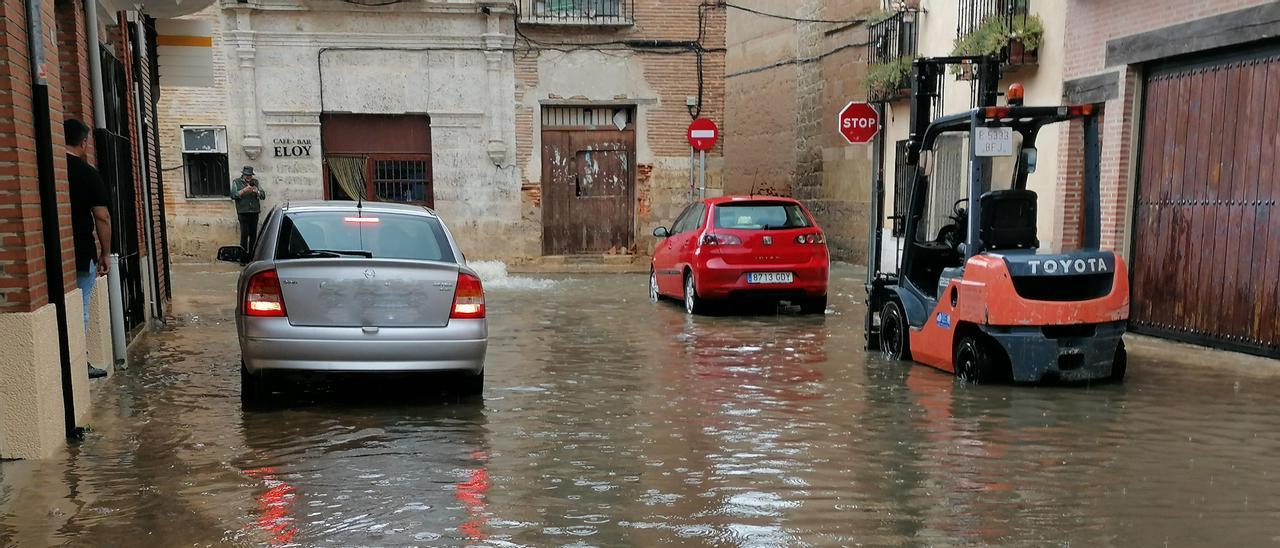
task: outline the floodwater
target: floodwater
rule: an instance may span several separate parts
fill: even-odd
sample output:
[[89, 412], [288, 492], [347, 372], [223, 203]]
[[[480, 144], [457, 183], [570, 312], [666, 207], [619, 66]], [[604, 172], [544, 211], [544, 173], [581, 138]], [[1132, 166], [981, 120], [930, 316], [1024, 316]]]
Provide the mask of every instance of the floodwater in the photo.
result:
[[234, 274], [219, 267], [180, 268], [172, 321], [134, 351], [131, 368], [98, 388], [90, 435], [50, 461], [0, 463], [0, 544], [124, 546], [403, 546], [496, 545], [649, 546], [663, 543], [728, 546], [918, 545], [1249, 546], [1280, 543], [1280, 378], [1265, 365], [1256, 371], [1232, 364], [1240, 358], [1139, 339], [1132, 341], [1129, 383], [1088, 387], [965, 386], [925, 367], [882, 361], [861, 351], [860, 282], [852, 270], [836, 271], [831, 309], [824, 318], [766, 314], [749, 317], [687, 318], [675, 304], [648, 304], [644, 275], [493, 280], [489, 296], [492, 337], [484, 401], [463, 401], [433, 389], [430, 381], [307, 384], [276, 404], [246, 411], [238, 398], [238, 360], [230, 314]]

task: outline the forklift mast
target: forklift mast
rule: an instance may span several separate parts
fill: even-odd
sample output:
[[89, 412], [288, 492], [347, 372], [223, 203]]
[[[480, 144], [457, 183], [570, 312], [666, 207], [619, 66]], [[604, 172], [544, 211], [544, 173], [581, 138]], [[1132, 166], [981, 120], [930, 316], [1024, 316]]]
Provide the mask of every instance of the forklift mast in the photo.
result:
[[[990, 56], [919, 57], [913, 61], [912, 86], [906, 165], [914, 166], [918, 164], [924, 133], [932, 122], [939, 116], [933, 110], [942, 92], [940, 84], [949, 65], [974, 65], [976, 74], [978, 107], [997, 106], [999, 82], [1002, 76], [999, 57]], [[884, 184], [881, 167], [875, 174], [872, 199], [873, 213], [870, 233], [867, 272], [867, 308], [865, 332], [867, 348], [879, 348], [879, 331], [872, 320], [883, 288], [891, 282], [896, 281], [896, 276], [886, 276], [881, 270], [881, 239], [884, 217]]]
[[978, 107], [996, 106], [999, 93], [999, 82], [1002, 76], [999, 59], [993, 56], [959, 56], [955, 57], [940, 57], [918, 58], [913, 61], [912, 86], [907, 165], [917, 165], [922, 138], [928, 127], [939, 115], [932, 110], [942, 91], [939, 86], [948, 65], [972, 65], [976, 67]]

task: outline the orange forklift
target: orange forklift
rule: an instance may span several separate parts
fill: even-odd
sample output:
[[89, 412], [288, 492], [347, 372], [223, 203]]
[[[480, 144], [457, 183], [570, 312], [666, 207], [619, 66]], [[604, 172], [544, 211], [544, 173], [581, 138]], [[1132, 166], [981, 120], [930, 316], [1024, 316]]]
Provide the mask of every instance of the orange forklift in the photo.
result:
[[[912, 360], [946, 371], [967, 382], [1067, 382], [1124, 379], [1127, 358], [1122, 339], [1129, 313], [1128, 275], [1125, 263], [1115, 252], [1100, 250], [1099, 126], [1095, 105], [1023, 106], [1021, 85], [1011, 85], [1005, 106], [998, 106], [999, 60], [992, 57], [919, 58], [913, 62], [910, 132], [903, 169], [910, 170], [910, 187], [903, 215], [891, 218], [904, 226], [900, 258], [893, 272], [881, 268], [881, 233], [883, 222], [883, 182], [874, 187], [867, 289], [866, 341], [868, 349], [877, 349], [889, 360]], [[1037, 234], [1037, 194], [1027, 188], [1027, 177], [1036, 170], [1036, 137], [1045, 127], [1079, 120], [1083, 127], [1083, 248], [1052, 253], [1041, 250]], [[947, 66], [961, 63], [977, 72], [977, 107], [963, 112], [932, 118]]]

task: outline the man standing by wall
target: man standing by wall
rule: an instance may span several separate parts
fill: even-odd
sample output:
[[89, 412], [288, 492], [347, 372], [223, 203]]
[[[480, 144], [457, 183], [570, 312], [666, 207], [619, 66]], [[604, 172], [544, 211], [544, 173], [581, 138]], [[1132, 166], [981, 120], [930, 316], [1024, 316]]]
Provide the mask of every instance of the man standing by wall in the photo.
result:
[[[97, 170], [82, 159], [91, 129], [77, 119], [69, 118], [64, 123], [74, 242], [76, 259], [77, 285], [82, 292], [84, 329], [88, 331], [90, 302], [97, 275], [108, 273], [110, 266], [108, 260], [111, 242], [111, 221], [109, 209], [109, 195], [106, 186]], [[89, 378], [103, 378], [108, 372], [89, 364]]]
[[230, 197], [235, 201], [241, 237], [240, 243], [246, 254], [246, 259], [254, 247], [260, 212], [261, 200], [266, 198], [259, 181], [254, 177], [254, 169], [250, 166], [243, 166], [241, 177], [235, 179]]

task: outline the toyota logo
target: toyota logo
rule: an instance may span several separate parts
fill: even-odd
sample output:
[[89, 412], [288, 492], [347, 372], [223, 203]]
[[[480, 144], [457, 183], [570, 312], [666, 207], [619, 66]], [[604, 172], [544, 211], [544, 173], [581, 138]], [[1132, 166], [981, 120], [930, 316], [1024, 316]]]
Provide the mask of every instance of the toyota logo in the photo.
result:
[[377, 276], [375, 270], [370, 268], [371, 269], [368, 269], [364, 270], [363, 274], [366, 279], [373, 279]]

